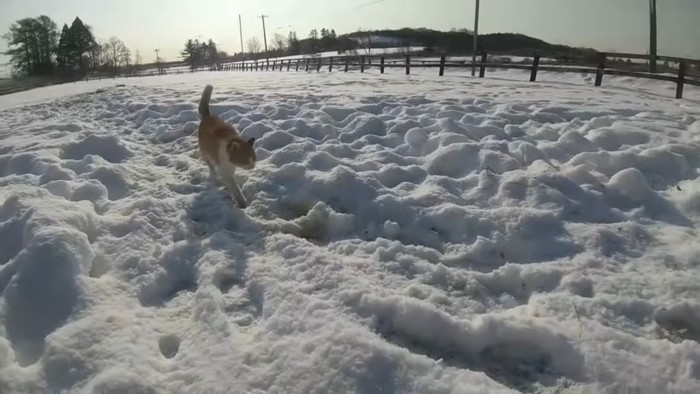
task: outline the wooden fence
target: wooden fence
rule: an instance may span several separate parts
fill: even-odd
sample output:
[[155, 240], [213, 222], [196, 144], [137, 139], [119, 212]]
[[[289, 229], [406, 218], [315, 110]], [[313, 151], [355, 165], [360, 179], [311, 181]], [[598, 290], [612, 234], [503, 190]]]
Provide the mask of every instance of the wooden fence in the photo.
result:
[[479, 77], [484, 78], [487, 69], [518, 69], [530, 71], [530, 81], [535, 83], [539, 71], [567, 72], [576, 73], [592, 73], [596, 75], [595, 86], [601, 86], [605, 75], [614, 75], [673, 82], [676, 84], [676, 99], [682, 98], [685, 85], [700, 86], [700, 76], [688, 74], [689, 64], [700, 68], [700, 60], [661, 56], [656, 57], [660, 61], [674, 62], [678, 64], [676, 75], [660, 74], [655, 74], [647, 72], [628, 70], [617, 67], [608, 67], [608, 61], [621, 58], [634, 59], [649, 59], [649, 55], [618, 53], [599, 53], [597, 64], [587, 65], [540, 64], [540, 54], [533, 55], [531, 64], [503, 62], [489, 62], [487, 52], [481, 52], [481, 59], [475, 64], [463, 61], [449, 61], [444, 53], [439, 61], [428, 60], [424, 57], [413, 57], [404, 54], [402, 61], [397, 61], [395, 56], [352, 56], [262, 60], [264, 61], [244, 61], [225, 64], [220, 69], [226, 71], [320, 71], [327, 68], [329, 72], [335, 70], [347, 72], [351, 69], [359, 69], [362, 74], [370, 67], [379, 68], [380, 73], [384, 73], [386, 68], [399, 68], [404, 69], [406, 75], [410, 75], [412, 68], [438, 68], [438, 76], [443, 76], [448, 68], [466, 69], [477, 68]]

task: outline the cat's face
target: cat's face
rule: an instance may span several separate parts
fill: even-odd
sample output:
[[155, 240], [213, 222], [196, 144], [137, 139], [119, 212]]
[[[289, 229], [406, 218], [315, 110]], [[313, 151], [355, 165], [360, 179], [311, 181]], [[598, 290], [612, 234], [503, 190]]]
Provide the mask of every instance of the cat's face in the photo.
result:
[[256, 156], [254, 146], [255, 138], [250, 138], [249, 140], [245, 141], [241, 139], [237, 139], [230, 141], [227, 147], [227, 151], [230, 161], [236, 166], [248, 170], [254, 169], [256, 162]]

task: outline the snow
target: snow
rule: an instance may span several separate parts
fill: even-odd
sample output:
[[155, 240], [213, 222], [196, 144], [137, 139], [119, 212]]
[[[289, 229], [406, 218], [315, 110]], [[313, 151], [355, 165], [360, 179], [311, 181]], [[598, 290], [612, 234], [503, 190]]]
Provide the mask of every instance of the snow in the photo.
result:
[[[700, 90], [687, 86], [684, 100], [673, 100], [674, 84], [606, 76], [603, 88], [592, 87], [592, 75], [541, 72], [537, 83], [528, 83], [528, 71], [489, 71], [483, 80], [450, 71], [440, 79], [433, 70], [417, 70], [410, 77], [401, 73], [210, 72], [57, 85], [0, 97], [0, 392], [414, 392], [419, 393], [596, 392], [699, 392], [700, 384], [700, 246], [696, 227], [700, 222]], [[197, 101], [205, 84], [213, 84], [212, 110], [255, 141], [259, 165], [236, 175], [250, 205], [243, 211], [207, 180], [208, 169], [196, 156]]]

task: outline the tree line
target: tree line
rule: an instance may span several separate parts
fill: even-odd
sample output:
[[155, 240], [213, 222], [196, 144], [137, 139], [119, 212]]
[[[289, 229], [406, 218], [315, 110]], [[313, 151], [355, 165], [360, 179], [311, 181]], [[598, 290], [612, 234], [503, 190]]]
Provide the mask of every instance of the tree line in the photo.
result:
[[181, 51], [180, 55], [192, 71], [193, 70], [205, 65], [213, 69], [221, 67], [221, 61], [229, 56], [225, 51], [218, 50], [215, 42], [210, 38], [207, 42], [201, 42], [197, 39], [190, 39], [186, 41], [184, 49]]
[[[392, 30], [387, 29], [370, 31], [360, 29], [354, 32], [338, 36], [334, 29], [323, 28], [319, 29], [312, 29], [305, 38], [299, 39], [296, 32], [292, 31], [286, 37], [275, 32], [269, 40], [267, 51], [257, 37], [250, 38], [246, 44], [247, 52], [235, 54], [231, 60], [239, 60], [307, 54], [316, 54], [323, 52], [336, 51], [340, 54], [361, 55], [372, 55], [372, 48], [395, 47], [421, 47], [426, 52], [443, 52], [453, 54], [472, 53], [473, 33], [467, 29], [454, 29], [444, 31], [422, 28], [407, 28]], [[530, 56], [535, 52], [566, 60], [595, 58], [595, 50], [551, 44], [541, 40], [520, 34], [504, 33], [479, 35], [479, 50], [485, 50], [489, 52], [516, 53]]]
[[304, 53], [314, 53], [326, 51], [343, 51], [355, 48], [359, 45], [350, 38], [345, 36], [339, 37], [333, 29], [321, 28], [323, 29], [312, 29], [306, 39], [299, 40], [296, 31], [290, 31], [287, 36], [278, 33], [274, 33], [267, 44], [267, 49], [265, 53], [265, 43], [261, 42], [257, 37], [253, 37], [246, 41], [247, 51], [230, 56], [225, 52], [217, 50], [216, 45], [211, 39], [205, 42], [194, 39], [188, 39], [185, 43], [180, 55], [192, 71], [206, 66], [212, 69], [220, 68], [223, 61], [234, 61], [248, 59], [256, 59], [262, 56], [272, 57], [303, 54]]
[[34, 18], [23, 18], [13, 23], [8, 32], [1, 37], [6, 40], [9, 49], [4, 53], [10, 57], [13, 74], [17, 76], [55, 76], [65, 78], [79, 78], [91, 72], [101, 72], [115, 75], [125, 71], [130, 72], [141, 63], [141, 57], [137, 50], [134, 57], [123, 41], [113, 36], [105, 40], [95, 39], [90, 26], [86, 24], [77, 16], [70, 25], [64, 24], [60, 32], [56, 23], [49, 16], [42, 15]]
[[286, 37], [279, 33], [274, 33], [271, 38], [269, 47], [266, 53], [262, 51], [263, 47], [262, 43], [255, 37], [248, 40], [247, 45], [248, 52], [242, 55], [254, 55], [264, 54], [268, 56], [281, 56], [307, 54], [314, 54], [319, 52], [352, 50], [358, 46], [356, 42], [346, 36], [338, 36], [334, 29], [329, 29], [324, 27], [319, 30], [315, 28], [311, 30], [306, 38], [299, 39], [295, 31], [290, 31]]
[[[134, 55], [120, 39], [113, 36], [105, 40], [95, 39], [91, 28], [77, 16], [70, 25], [64, 24], [60, 32], [56, 23], [44, 14], [34, 18], [23, 18], [12, 24], [8, 32], [2, 36], [8, 43], [10, 60], [14, 75], [34, 76], [49, 75], [67, 78], [80, 78], [90, 73], [98, 72], [115, 75], [137, 71], [142, 60], [137, 50]], [[246, 50], [231, 56], [219, 49], [213, 40], [201, 41], [197, 39], [188, 39], [179, 55], [192, 71], [204, 67], [220, 69], [225, 61], [237, 61], [242, 60], [336, 51], [340, 54], [357, 54], [372, 55], [372, 48], [421, 46], [427, 52], [468, 53], [472, 51], [472, 32], [466, 29], [443, 31], [421, 28], [407, 28], [395, 30], [358, 31], [342, 35], [336, 34], [335, 29], [324, 28], [312, 29], [306, 37], [299, 38], [296, 32], [291, 30], [286, 36], [275, 32], [267, 43], [261, 43], [257, 37], [249, 38]], [[549, 56], [572, 62], [582, 58], [595, 59], [595, 51], [589, 49], [555, 45], [522, 34], [499, 33], [479, 35], [479, 50], [529, 55], [536, 51], [545, 56]]]

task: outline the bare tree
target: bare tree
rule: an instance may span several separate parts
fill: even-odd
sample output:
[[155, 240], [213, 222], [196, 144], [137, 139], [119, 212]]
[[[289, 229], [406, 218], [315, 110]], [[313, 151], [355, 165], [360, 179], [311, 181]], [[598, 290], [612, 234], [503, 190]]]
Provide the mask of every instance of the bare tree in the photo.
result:
[[257, 37], [253, 37], [248, 40], [247, 44], [249, 52], [256, 54], [260, 52], [261, 50], [261, 44]]
[[135, 65], [141, 65], [142, 63], [142, 57], [139, 50], [136, 50], [135, 53]]
[[370, 56], [371, 54], [373, 42], [373, 36], [371, 31], [366, 31], [359, 29], [357, 33], [357, 37], [359, 42], [359, 46], [364, 49], [367, 56]]
[[101, 39], [97, 39], [93, 48], [94, 64], [94, 69], [100, 69], [104, 67], [109, 65], [108, 55], [106, 50], [107, 48], [107, 42]]
[[107, 64], [112, 68], [115, 75], [118, 74], [119, 68], [123, 65], [129, 66], [131, 57], [131, 53], [124, 43], [118, 38], [113, 36], [108, 39], [104, 46], [104, 51], [106, 56]]
[[287, 47], [287, 40], [284, 36], [279, 33], [274, 33], [274, 34], [271, 40], [271, 47], [273, 51], [284, 51]]

